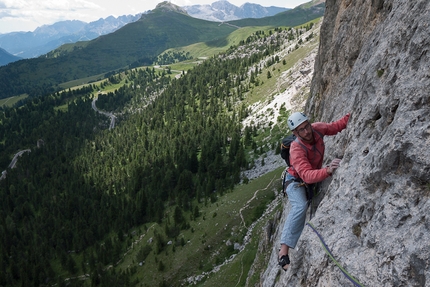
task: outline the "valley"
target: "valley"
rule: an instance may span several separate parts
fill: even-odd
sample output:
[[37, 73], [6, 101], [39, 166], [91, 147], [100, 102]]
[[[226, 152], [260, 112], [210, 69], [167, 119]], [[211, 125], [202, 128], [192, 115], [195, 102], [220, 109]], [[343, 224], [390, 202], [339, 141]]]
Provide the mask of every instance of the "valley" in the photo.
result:
[[[429, 36], [430, 3], [425, 0], [410, 1], [392, 0], [360, 2], [315, 0], [305, 5], [263, 19], [245, 19], [227, 22], [240, 28], [190, 18], [168, 1], [138, 21], [93, 41], [65, 47], [42, 59], [23, 60], [0, 69], [0, 168], [5, 170], [0, 181], [0, 286], [121, 286], [140, 287], [203, 286], [207, 287], [232, 286], [426, 286], [429, 281], [430, 234], [426, 212], [430, 209], [429, 95]], [[287, 121], [291, 111], [303, 110], [313, 122], [331, 122], [350, 112], [347, 128], [336, 135], [324, 138], [324, 166], [334, 158], [341, 158], [341, 164], [331, 176], [323, 181], [307, 215], [310, 219], [295, 248], [289, 249], [291, 263], [287, 272], [282, 271], [277, 261], [282, 230], [291, 206], [281, 192], [281, 175], [286, 165], [280, 155], [280, 142], [288, 132]]]
[[[259, 281], [251, 266], [257, 264], [264, 265], [266, 259], [257, 255], [262, 230], [281, 208], [278, 186], [283, 162], [276, 150], [279, 140], [284, 136], [289, 109], [304, 106], [315, 50], [318, 45], [320, 19], [292, 29], [287, 27], [257, 29], [222, 53], [193, 54], [194, 61], [172, 63], [162, 70], [152, 66], [140, 66], [114, 73], [103, 79], [50, 94], [45, 97], [31, 98], [19, 108], [3, 108], [2, 127], [9, 132], [4, 134], [2, 163], [7, 165], [14, 147], [31, 148], [32, 152], [20, 157], [15, 168], [8, 170], [7, 177], [0, 182], [0, 193], [9, 200], [4, 204], [2, 230], [7, 238], [22, 239], [13, 241], [3, 241], [3, 256], [11, 255], [5, 264], [7, 272], [0, 276], [0, 284], [14, 285], [46, 282], [51, 285], [93, 286], [111, 284], [118, 286], [179, 286], [185, 284], [202, 284], [215, 287], [224, 280], [227, 287]], [[182, 51], [196, 51], [195, 46], [183, 46]], [[24, 264], [24, 253], [32, 254]], [[115, 119], [114, 127], [105, 115]], [[42, 139], [43, 145], [34, 147]]]

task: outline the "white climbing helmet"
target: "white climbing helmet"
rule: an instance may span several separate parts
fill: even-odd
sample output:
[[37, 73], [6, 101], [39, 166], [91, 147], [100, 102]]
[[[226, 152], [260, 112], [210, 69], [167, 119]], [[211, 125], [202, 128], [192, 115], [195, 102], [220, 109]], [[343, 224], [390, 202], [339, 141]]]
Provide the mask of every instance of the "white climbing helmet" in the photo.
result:
[[306, 121], [308, 121], [308, 119], [305, 114], [304, 114], [300, 112], [294, 112], [288, 119], [288, 126], [291, 131], [292, 131], [296, 128], [301, 124]]

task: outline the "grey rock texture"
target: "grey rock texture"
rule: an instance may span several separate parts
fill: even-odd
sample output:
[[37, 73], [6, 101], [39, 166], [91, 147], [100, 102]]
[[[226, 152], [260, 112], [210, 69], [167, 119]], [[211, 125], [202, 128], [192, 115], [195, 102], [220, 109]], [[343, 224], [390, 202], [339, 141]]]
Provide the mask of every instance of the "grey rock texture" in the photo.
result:
[[[430, 286], [430, 219], [428, 213], [430, 206], [430, 31], [430, 0], [381, 0], [343, 1], [327, 0], [318, 53], [310, 95], [305, 110], [316, 121], [333, 121], [350, 112], [351, 116], [347, 129], [333, 137], [326, 137], [326, 162], [335, 157], [342, 157], [341, 166], [330, 180], [323, 182], [319, 205], [311, 222], [322, 236], [339, 264], [364, 286]], [[261, 286], [354, 286], [325, 253], [315, 233], [307, 225], [296, 248], [290, 252], [292, 264], [287, 272], [281, 272], [276, 264], [280, 233], [289, 207], [286, 200], [284, 213], [278, 224], [270, 262], [262, 277]]]

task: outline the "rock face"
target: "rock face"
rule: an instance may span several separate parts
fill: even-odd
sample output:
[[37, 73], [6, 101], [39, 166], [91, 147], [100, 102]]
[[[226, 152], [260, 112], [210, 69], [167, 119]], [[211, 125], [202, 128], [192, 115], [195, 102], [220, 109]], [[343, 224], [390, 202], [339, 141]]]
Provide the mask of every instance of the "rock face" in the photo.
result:
[[[323, 183], [318, 207], [311, 221], [332, 252], [339, 264], [363, 286], [430, 286], [430, 219], [428, 213], [430, 209], [430, 44], [430, 0], [380, 0], [344, 1], [327, 0], [325, 16], [321, 29], [320, 48], [316, 61], [310, 96], [305, 111], [317, 121], [334, 121], [350, 111], [351, 116], [347, 129], [333, 137], [326, 137], [326, 162], [335, 157], [342, 157], [341, 166], [329, 181]], [[296, 248], [290, 252], [292, 264], [287, 272], [281, 272], [276, 264], [280, 233], [289, 207], [286, 200], [284, 213], [277, 227], [270, 263], [262, 276], [261, 286], [354, 286], [326, 254], [316, 234], [307, 225]]]

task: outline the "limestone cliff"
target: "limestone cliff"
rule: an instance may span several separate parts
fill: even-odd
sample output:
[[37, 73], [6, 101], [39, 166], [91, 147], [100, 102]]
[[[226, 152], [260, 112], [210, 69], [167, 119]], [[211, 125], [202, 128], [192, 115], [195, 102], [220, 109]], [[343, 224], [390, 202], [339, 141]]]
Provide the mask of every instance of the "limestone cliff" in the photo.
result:
[[[306, 106], [306, 112], [316, 121], [333, 121], [351, 111], [351, 117], [347, 129], [334, 137], [326, 137], [326, 162], [335, 157], [343, 157], [341, 165], [330, 181], [324, 182], [315, 214], [311, 221], [325, 241], [340, 265], [364, 286], [430, 286], [430, 220], [428, 212], [430, 208], [430, 34], [430, 0], [424, 0], [327, 0], [319, 47], [310, 97]], [[290, 252], [292, 264], [287, 272], [281, 272], [276, 264], [280, 233], [289, 207], [285, 200], [285, 209], [278, 224], [270, 262], [262, 277], [261, 286], [354, 286], [325, 253], [316, 234], [306, 226], [296, 249]]]

